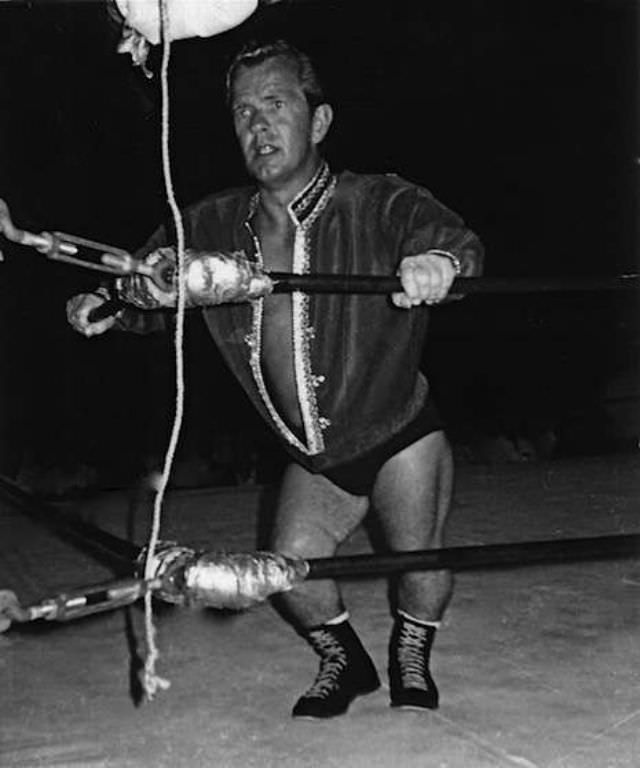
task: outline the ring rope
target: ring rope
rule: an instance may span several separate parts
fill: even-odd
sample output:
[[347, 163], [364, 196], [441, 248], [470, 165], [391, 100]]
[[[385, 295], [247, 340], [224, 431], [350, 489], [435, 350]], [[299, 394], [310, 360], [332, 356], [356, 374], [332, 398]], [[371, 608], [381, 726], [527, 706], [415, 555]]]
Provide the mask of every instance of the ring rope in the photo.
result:
[[[174, 220], [177, 240], [177, 262], [178, 268], [176, 321], [174, 342], [175, 346], [176, 383], [175, 414], [162, 472], [158, 482], [154, 499], [152, 524], [146, 550], [144, 577], [148, 582], [153, 578], [154, 572], [155, 551], [158, 544], [164, 498], [175, 456], [183, 420], [185, 387], [184, 374], [184, 328], [185, 310], [184, 259], [185, 243], [184, 226], [174, 191], [169, 153], [169, 98], [168, 75], [171, 48], [169, 26], [168, 0], [160, 0], [160, 26], [163, 45], [161, 69], [162, 121], [161, 131], [162, 165], [168, 203]], [[150, 701], [158, 689], [166, 689], [171, 685], [169, 681], [157, 675], [155, 668], [159, 653], [156, 641], [156, 631], [153, 619], [152, 593], [149, 589], [144, 596], [146, 657], [142, 677], [142, 685], [147, 697]]]

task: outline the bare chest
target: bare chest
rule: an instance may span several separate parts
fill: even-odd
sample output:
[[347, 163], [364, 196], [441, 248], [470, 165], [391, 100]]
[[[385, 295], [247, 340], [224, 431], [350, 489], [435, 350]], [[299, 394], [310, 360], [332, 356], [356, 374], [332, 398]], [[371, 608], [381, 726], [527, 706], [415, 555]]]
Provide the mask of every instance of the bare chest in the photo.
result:
[[[275, 294], [265, 298], [263, 310], [262, 333], [262, 368], [270, 394], [285, 421], [295, 430], [300, 429], [302, 422], [297, 392], [294, 368], [292, 311], [291, 296], [286, 294]], [[289, 272], [292, 268], [294, 233], [292, 228], [274, 228], [259, 227], [258, 232], [264, 269], [270, 271]]]

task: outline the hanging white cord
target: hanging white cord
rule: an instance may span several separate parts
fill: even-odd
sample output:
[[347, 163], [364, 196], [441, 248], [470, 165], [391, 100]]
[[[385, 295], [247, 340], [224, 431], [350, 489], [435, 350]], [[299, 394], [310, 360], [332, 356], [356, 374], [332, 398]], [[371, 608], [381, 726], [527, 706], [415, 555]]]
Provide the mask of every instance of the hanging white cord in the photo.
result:
[[[174, 420], [163, 468], [154, 500], [152, 527], [147, 547], [144, 577], [148, 582], [154, 575], [155, 550], [158, 542], [161, 522], [161, 510], [175, 455], [183, 419], [184, 407], [184, 362], [183, 347], [185, 306], [184, 261], [185, 240], [183, 221], [174, 194], [169, 155], [169, 116], [168, 71], [170, 55], [169, 22], [167, 0], [159, 0], [160, 6], [161, 34], [163, 49], [161, 69], [162, 119], [162, 132], [161, 137], [163, 170], [168, 203], [174, 219], [177, 239], [177, 308], [175, 334], [176, 394]], [[147, 697], [150, 701], [158, 689], [167, 689], [171, 683], [155, 673], [155, 664], [159, 654], [155, 639], [156, 633], [153, 620], [152, 595], [150, 590], [144, 595], [146, 655], [142, 683]]]

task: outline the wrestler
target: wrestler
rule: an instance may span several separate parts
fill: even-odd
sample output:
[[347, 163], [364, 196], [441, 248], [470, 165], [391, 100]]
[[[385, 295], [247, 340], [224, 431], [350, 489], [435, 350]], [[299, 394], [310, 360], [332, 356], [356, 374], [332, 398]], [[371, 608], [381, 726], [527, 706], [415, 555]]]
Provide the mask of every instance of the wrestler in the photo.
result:
[[[242, 50], [228, 70], [228, 97], [235, 131], [247, 169], [256, 185], [211, 195], [183, 212], [187, 246], [195, 251], [243, 252], [266, 271], [399, 275], [403, 291], [388, 297], [376, 295], [275, 294], [246, 303], [202, 308], [205, 321], [229, 366], [261, 415], [278, 436], [291, 458], [282, 480], [271, 543], [272, 550], [306, 559], [332, 556], [372, 508], [390, 551], [440, 548], [452, 495], [453, 467], [450, 447], [420, 364], [431, 306], [444, 301], [456, 275], [477, 276], [482, 267], [482, 245], [459, 217], [436, 200], [429, 191], [394, 175], [333, 174], [319, 151], [334, 117], [309, 58], [283, 41]], [[379, 688], [378, 672], [355, 632], [337, 584], [329, 580], [305, 582], [278, 598], [286, 616], [321, 659], [316, 679], [293, 707], [294, 717], [325, 718], [344, 713], [354, 698]], [[397, 580], [388, 661], [391, 707], [430, 709], [438, 707], [439, 693], [429, 668], [431, 646], [453, 589], [449, 571], [403, 573]], [[91, 323], [87, 315], [106, 298], [92, 294], [73, 298], [68, 305], [69, 321], [86, 336], [114, 327], [142, 331], [158, 324], [158, 314], [127, 309], [118, 317]], [[137, 255], [151, 259], [169, 238], [160, 228]], [[120, 290], [123, 296], [136, 284], [126, 277]]]

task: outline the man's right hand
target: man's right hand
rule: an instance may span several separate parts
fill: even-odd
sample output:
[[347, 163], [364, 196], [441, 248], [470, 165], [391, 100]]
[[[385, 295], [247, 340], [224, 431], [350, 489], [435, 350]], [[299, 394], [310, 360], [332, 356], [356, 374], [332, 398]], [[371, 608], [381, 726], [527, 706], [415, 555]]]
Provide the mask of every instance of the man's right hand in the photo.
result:
[[71, 326], [77, 331], [87, 337], [101, 334], [113, 327], [116, 321], [116, 315], [112, 315], [103, 319], [96, 321], [90, 321], [89, 316], [92, 311], [107, 302], [108, 298], [96, 293], [90, 293], [88, 294], [80, 294], [69, 299], [66, 306], [67, 318]]

